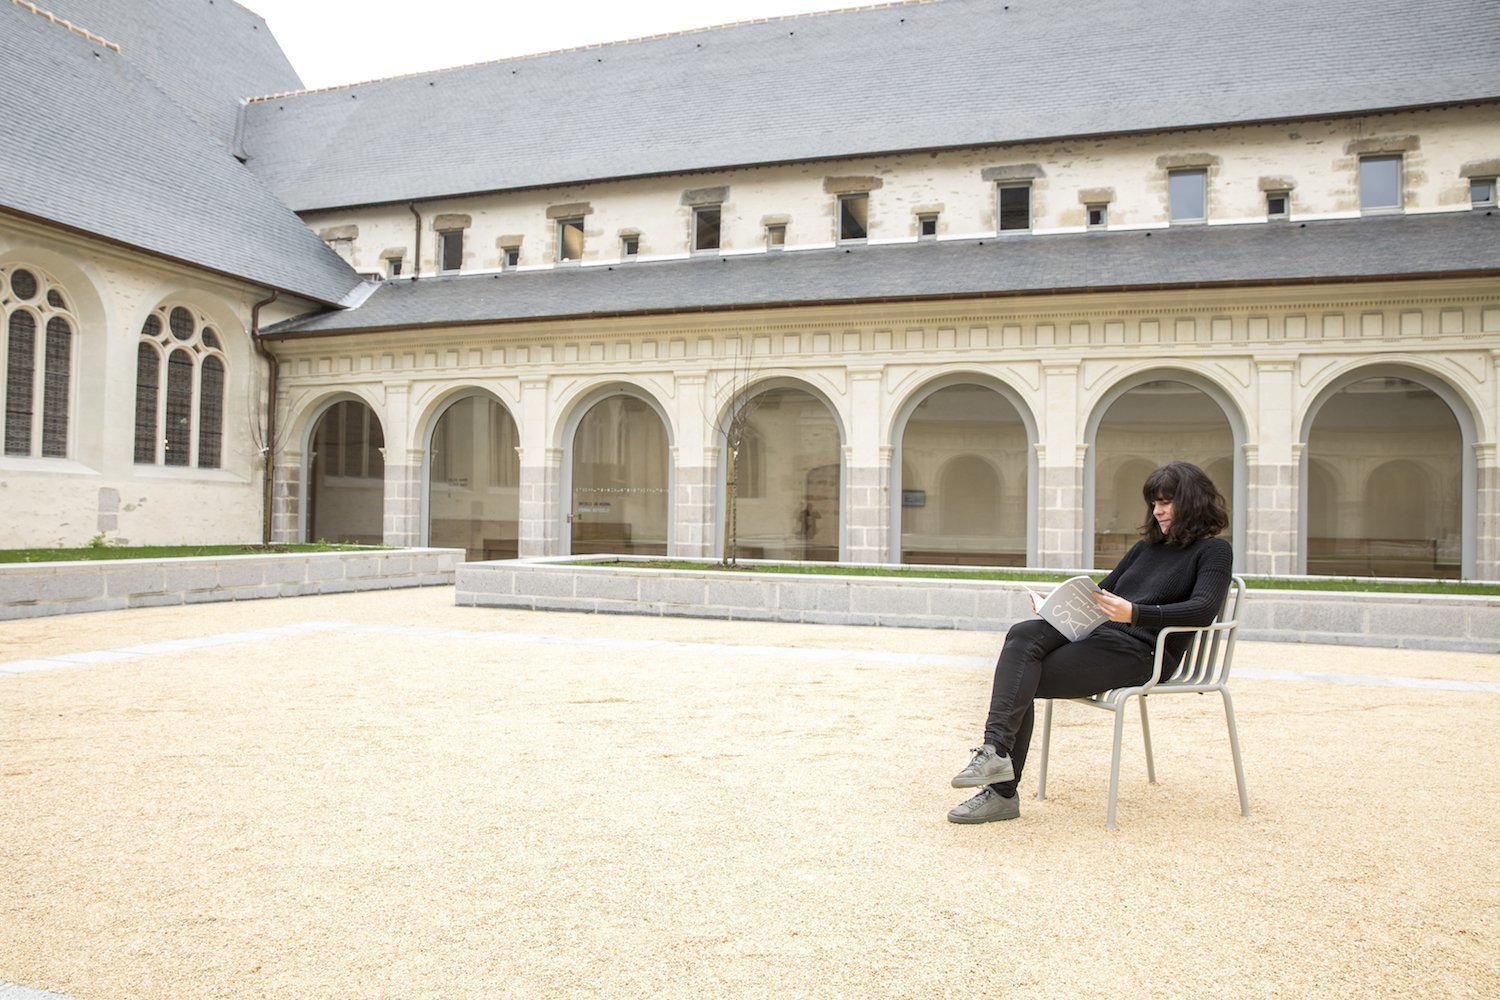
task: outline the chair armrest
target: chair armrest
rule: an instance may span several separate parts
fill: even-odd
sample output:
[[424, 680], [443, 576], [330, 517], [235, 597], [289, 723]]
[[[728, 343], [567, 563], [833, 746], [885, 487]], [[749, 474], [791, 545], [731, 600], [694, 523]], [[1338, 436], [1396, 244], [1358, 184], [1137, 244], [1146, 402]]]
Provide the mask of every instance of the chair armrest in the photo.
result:
[[1156, 643], [1152, 677], [1140, 687], [1140, 694], [1145, 695], [1161, 682], [1167, 640], [1171, 635], [1187, 633], [1206, 634], [1216, 632], [1226, 632], [1232, 634], [1238, 626], [1237, 619], [1225, 622], [1216, 622], [1203, 626], [1170, 626], [1160, 630]]

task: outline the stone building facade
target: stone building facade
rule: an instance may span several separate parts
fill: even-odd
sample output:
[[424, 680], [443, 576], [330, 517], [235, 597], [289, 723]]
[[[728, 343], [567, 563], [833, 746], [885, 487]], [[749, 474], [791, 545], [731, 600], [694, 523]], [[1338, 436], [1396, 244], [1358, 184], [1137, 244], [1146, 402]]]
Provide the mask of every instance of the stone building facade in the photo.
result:
[[[1138, 485], [1153, 466], [1180, 457], [1207, 468], [1231, 502], [1237, 568], [1250, 573], [1500, 578], [1500, 242], [1493, 213], [1500, 166], [1500, 75], [1481, 42], [1495, 12], [1448, 0], [1412, 26], [1394, 3], [1376, 3], [1334, 82], [1335, 55], [1222, 73], [1219, 89], [1182, 90], [1215, 72], [1238, 17], [1203, 26], [1191, 64], [1128, 81], [1067, 79], [1031, 93], [1022, 68], [976, 65], [1010, 101], [969, 97], [934, 74], [906, 87], [863, 73], [859, 60], [895, 37], [918, 55], [955, 50], [977, 31], [1040, 44], [1061, 28], [966, 0], [938, 0], [719, 29], [320, 91], [254, 97], [240, 109], [220, 171], [249, 171], [302, 232], [268, 241], [256, 207], [233, 218], [262, 248], [255, 265], [217, 258], [215, 247], [48, 214], [46, 191], [0, 215], [0, 268], [27, 268], [61, 289], [75, 337], [66, 456], [45, 455], [42, 437], [0, 462], [19, 509], [11, 539], [268, 537], [457, 545], [474, 558], [613, 552], [804, 559], [1084, 567], [1112, 566], [1145, 516]], [[869, 99], [873, 124], [839, 129], [844, 80], [786, 66], [780, 92], [742, 96], [770, 49], [795, 44], [847, 71], [848, 100]], [[150, 26], [99, 3], [58, 4], [97, 20], [100, 38]], [[18, 4], [34, 45], [95, 46]], [[651, 99], [569, 87], [589, 74], [634, 81]], [[717, 68], [686, 93], [671, 74], [708, 47]], [[1443, 64], [1389, 73], [1392, 51], [1416, 60], [1443, 45]], [[1127, 0], [1080, 3], [1078, 19], [1140, 6]], [[628, 144], [610, 132], [616, 118], [657, 138]], [[47, 409], [45, 373], [33, 377], [32, 410]], [[1448, 22], [1471, 25], [1474, 43], [1453, 42]], [[1287, 19], [1323, 17], [1282, 2]]]

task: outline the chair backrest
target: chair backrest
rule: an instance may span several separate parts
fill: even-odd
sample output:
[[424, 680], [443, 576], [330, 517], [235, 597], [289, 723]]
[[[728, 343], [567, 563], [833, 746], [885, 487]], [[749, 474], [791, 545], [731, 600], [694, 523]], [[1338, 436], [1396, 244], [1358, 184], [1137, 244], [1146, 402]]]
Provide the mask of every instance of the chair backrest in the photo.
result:
[[1227, 681], [1232, 662], [1232, 654], [1238, 631], [1239, 611], [1246, 588], [1243, 578], [1235, 574], [1226, 593], [1223, 605], [1213, 625], [1195, 633], [1192, 642], [1177, 668], [1166, 683], [1172, 685], [1199, 685], [1222, 684]]

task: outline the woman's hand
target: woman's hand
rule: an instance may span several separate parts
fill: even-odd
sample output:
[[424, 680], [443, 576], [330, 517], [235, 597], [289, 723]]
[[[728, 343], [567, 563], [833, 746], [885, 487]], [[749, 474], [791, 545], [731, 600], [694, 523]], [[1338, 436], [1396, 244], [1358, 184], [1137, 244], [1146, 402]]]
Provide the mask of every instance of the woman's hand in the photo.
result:
[[1112, 622], [1130, 623], [1133, 618], [1133, 604], [1107, 591], [1101, 591], [1091, 594], [1094, 601], [1099, 608]]

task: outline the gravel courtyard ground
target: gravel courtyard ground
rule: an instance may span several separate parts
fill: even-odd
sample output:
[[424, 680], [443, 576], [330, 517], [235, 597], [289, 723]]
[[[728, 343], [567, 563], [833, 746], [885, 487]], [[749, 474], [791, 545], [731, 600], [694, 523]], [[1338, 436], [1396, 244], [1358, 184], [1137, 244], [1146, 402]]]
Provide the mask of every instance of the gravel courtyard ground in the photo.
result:
[[1241, 643], [1234, 685], [1253, 814], [1241, 819], [1218, 700], [1175, 697], [1152, 702], [1159, 785], [1147, 785], [1138, 731], [1127, 735], [1118, 831], [1104, 830], [1110, 729], [1105, 714], [1060, 704], [1047, 801], [1036, 802], [1034, 769], [1023, 778], [1021, 820], [970, 828], [946, 823], [945, 812], [966, 795], [947, 786], [977, 740], [999, 635], [456, 609], [451, 587], [94, 614], [0, 624], [0, 981], [82, 999], [393, 997], [1475, 996], [1500, 996], [1500, 659], [1488, 655]]

